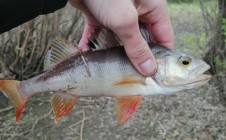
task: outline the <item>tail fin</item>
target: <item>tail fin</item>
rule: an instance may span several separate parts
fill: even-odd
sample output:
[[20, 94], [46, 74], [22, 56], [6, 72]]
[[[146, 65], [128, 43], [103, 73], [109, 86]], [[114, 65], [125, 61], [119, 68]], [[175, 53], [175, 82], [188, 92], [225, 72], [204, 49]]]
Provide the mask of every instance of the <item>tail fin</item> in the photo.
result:
[[20, 82], [15, 80], [0, 80], [0, 89], [4, 94], [7, 97], [11, 100], [13, 104], [16, 111], [16, 123], [19, 123], [22, 113], [23, 110], [26, 103], [28, 97], [27, 97], [20, 92], [19, 85]]

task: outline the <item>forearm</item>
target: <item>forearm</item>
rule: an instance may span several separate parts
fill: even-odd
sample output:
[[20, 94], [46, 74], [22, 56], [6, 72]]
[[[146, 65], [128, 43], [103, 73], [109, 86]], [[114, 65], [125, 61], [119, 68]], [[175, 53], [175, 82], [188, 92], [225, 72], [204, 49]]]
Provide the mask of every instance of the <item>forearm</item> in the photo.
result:
[[65, 6], [67, 2], [67, 0], [0, 0], [0, 33], [2, 33], [11, 29], [19, 25], [36, 17], [39, 15], [46, 14], [53, 12]]

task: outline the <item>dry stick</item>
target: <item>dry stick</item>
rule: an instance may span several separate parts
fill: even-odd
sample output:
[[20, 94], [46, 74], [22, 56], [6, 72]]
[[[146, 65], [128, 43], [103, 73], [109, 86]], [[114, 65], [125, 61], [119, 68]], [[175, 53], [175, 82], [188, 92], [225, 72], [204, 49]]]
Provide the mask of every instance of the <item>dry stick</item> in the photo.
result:
[[20, 50], [20, 54], [19, 55], [20, 57], [24, 57], [25, 51], [26, 46], [28, 45], [28, 41], [30, 34], [31, 33], [29, 29], [28, 28], [27, 35], [26, 34], [25, 39], [22, 44]]
[[[31, 129], [28, 129], [28, 130], [18, 134], [14, 134], [13, 137], [11, 133], [12, 138], [10, 139], [14, 140], [14, 137], [17, 136], [21, 136], [21, 137], [25, 135], [25, 134], [29, 134], [30, 132], [34, 132], [34, 130], [39, 121], [40, 121], [45, 118], [49, 116], [52, 112], [52, 108], [49, 112], [39, 119], [35, 121], [32, 125]], [[10, 135], [7, 133], [5, 134], [1, 134], [6, 136]]]
[[159, 124], [163, 131], [163, 135], [166, 136], [166, 130], [160, 121], [158, 121]]
[[[20, 44], [20, 39], [22, 38], [21, 35], [22, 30], [20, 26], [19, 30], [16, 35], [16, 41], [17, 39], [16, 43], [17, 42], [18, 47], [17, 45], [14, 50], [15, 52], [16, 49], [19, 50], [19, 47], [18, 49], [19, 45], [18, 44]], [[9, 67], [11, 69], [16, 73], [20, 73], [21, 72], [17, 72], [19, 71], [12, 68], [18, 63], [19, 59], [18, 54], [16, 57]]]
[[84, 108], [82, 113], [83, 115], [83, 117], [82, 122], [80, 130], [80, 140], [83, 140], [83, 130], [85, 119], [84, 121], [85, 115]]
[[50, 109], [50, 111], [42, 117], [39, 119], [34, 122], [36, 123], [33, 123], [31, 130], [33, 133], [34, 131], [34, 129], [36, 125], [37, 125], [39, 121], [47, 117], [52, 113], [52, 109]]
[[32, 103], [34, 102], [38, 102], [36, 101], [41, 102], [50, 103], [50, 100], [48, 99], [36, 98], [37, 99], [34, 99], [33, 98]]
[[11, 136], [12, 137], [17, 136], [21, 136], [21, 134], [11, 134], [13, 133], [1, 134], [0, 132], [0, 136]]
[[69, 128], [73, 130], [73, 127], [77, 126], [79, 124], [83, 122], [81, 121], [84, 121], [91, 118], [92, 117], [87, 117], [69, 126]]
[[[21, 136], [21, 133], [12, 133], [10, 130], [14, 127], [12, 126], [10, 126], [6, 129], [5, 127], [6, 130], [1, 134], [0, 132], [0, 136], [9, 136], [12, 138], [9, 139], [8, 137], [8, 140], [13, 139], [14, 139], [15, 136]], [[6, 132], [10, 131], [9, 133]]]
[[28, 129], [27, 131], [20, 133], [20, 136], [24, 136], [25, 134], [29, 134], [30, 132], [34, 133], [34, 130], [39, 121], [40, 121], [45, 118], [49, 116], [52, 112], [52, 108], [49, 112], [39, 119], [35, 121], [32, 125], [31, 129]]
[[[78, 23], [78, 20], [77, 20], [79, 16], [79, 14], [80, 13], [76, 12], [74, 17], [75, 17], [73, 20], [73, 21], [66, 35], [65, 34], [66, 38], [70, 37], [68, 36], [71, 35], [74, 28], [76, 28], [76, 24]], [[79, 17], [79, 19], [80, 19], [80, 18]]]
[[10, 106], [2, 109], [0, 109], [0, 113], [5, 111], [9, 111], [9, 110], [13, 109], [13, 106]]
[[0, 53], [0, 64], [2, 71], [2, 72], [4, 75], [4, 77], [9, 78], [10, 78], [10, 71], [6, 65], [3, 61], [2, 53]]
[[[80, 139], [82, 140], [84, 138], [82, 136], [84, 124], [85, 121], [88, 120], [94, 116], [94, 115], [89, 117], [85, 117], [85, 113], [83, 108], [83, 112], [81, 113], [83, 113], [83, 117], [82, 120], [79, 121], [69, 126], [69, 128], [79, 135], [80, 135]], [[80, 133], [79, 134], [76, 130], [75, 132], [75, 129], [72, 128], [76, 126], [81, 123]]]
[[32, 58], [36, 56], [34, 52], [35, 52], [36, 42], [36, 41], [35, 39], [33, 44], [35, 45], [33, 45], [30, 57], [27, 62], [27, 67], [23, 70], [23, 74], [26, 70], [27, 72], [27, 68], [28, 69], [34, 65], [35, 64], [30, 64], [35, 62], [31, 61], [34, 60]]

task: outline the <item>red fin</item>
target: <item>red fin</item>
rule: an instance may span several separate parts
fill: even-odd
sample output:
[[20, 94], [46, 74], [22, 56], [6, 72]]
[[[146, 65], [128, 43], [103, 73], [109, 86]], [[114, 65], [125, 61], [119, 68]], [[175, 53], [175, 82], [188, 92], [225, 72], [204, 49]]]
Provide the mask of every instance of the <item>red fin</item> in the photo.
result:
[[23, 110], [27, 100], [27, 97], [20, 92], [19, 87], [19, 81], [11, 80], [1, 80], [0, 83], [0, 89], [4, 94], [7, 97], [11, 100], [13, 104], [16, 111], [16, 121], [18, 124], [22, 115]]
[[70, 94], [57, 93], [55, 94], [54, 95], [52, 99], [52, 106], [54, 114], [55, 121], [56, 121], [60, 120], [63, 116], [67, 116], [72, 110], [74, 106], [77, 102], [79, 97], [74, 96]]
[[112, 84], [117, 85], [125, 85], [138, 84], [144, 84], [144, 81], [141, 79], [134, 78], [130, 77], [126, 77], [121, 80], [117, 81]]
[[16, 123], [19, 123], [20, 120], [22, 115], [23, 110], [26, 104], [27, 100], [24, 100], [20, 105], [20, 107], [19, 105], [17, 109], [16, 107]]
[[126, 121], [134, 115], [139, 106], [141, 102], [142, 97], [140, 96], [125, 96], [121, 97], [117, 97], [116, 100], [116, 104], [117, 120], [119, 124], [120, 122], [120, 124]]

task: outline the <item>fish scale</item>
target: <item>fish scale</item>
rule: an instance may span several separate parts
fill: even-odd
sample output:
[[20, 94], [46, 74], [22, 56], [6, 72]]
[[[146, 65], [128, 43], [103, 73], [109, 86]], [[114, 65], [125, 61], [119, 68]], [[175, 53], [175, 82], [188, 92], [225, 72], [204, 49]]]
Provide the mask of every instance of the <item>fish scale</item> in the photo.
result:
[[[104, 50], [95, 52], [93, 52], [98, 54], [96, 55], [89, 55], [85, 56], [87, 60], [89, 67], [90, 65], [89, 69], [93, 69], [91, 70], [95, 72], [92, 73], [92, 78], [96, 78], [97, 74], [96, 76], [97, 72], [99, 76], [103, 77], [112, 76], [110, 77], [120, 76], [120, 77], [131, 74], [137, 73], [135, 69], [131, 66], [131, 64], [128, 59], [125, 56], [126, 55], [123, 49], [124, 48], [113, 48], [109, 50]], [[123, 55], [119, 55], [118, 56], [119, 52], [124, 54], [124, 56]], [[98, 56], [102, 56], [105, 55], [104, 57], [95, 57]]]

